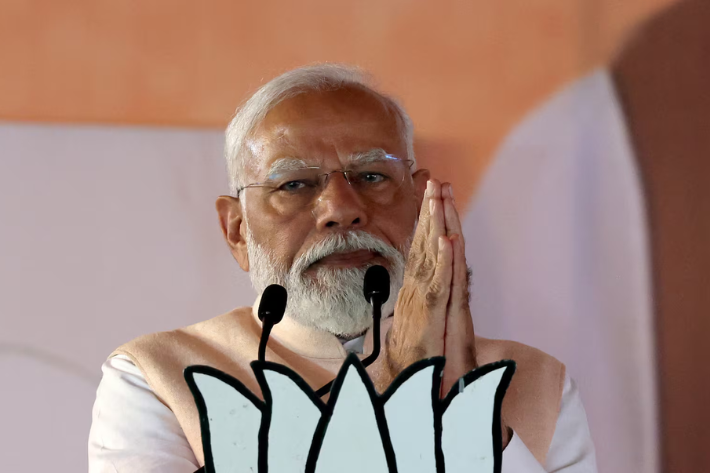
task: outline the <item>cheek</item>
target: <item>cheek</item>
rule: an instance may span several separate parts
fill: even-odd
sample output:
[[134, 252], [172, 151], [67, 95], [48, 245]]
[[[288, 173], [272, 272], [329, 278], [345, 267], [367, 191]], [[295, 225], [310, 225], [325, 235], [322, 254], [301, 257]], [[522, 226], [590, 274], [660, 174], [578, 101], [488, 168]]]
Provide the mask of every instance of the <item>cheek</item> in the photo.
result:
[[418, 217], [417, 206], [413, 200], [403, 199], [400, 203], [377, 209], [377, 225], [395, 247], [401, 248], [413, 234]]
[[295, 218], [287, 219], [277, 218], [255, 209], [255, 214], [260, 216], [249, 221], [250, 228], [256, 242], [264, 248], [269, 250], [275, 259], [277, 263], [283, 264], [289, 267], [301, 248], [308, 235], [313, 225], [312, 221], [309, 222], [307, 218]]

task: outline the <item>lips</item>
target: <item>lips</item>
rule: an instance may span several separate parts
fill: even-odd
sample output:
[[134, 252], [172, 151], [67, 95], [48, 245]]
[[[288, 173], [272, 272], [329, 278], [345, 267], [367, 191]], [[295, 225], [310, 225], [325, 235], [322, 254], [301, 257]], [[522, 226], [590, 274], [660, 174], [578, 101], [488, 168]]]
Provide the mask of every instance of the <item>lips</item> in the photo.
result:
[[342, 267], [361, 267], [379, 257], [379, 253], [368, 250], [356, 250], [358, 251], [334, 253], [323, 258], [316, 262], [315, 265], [321, 266]]

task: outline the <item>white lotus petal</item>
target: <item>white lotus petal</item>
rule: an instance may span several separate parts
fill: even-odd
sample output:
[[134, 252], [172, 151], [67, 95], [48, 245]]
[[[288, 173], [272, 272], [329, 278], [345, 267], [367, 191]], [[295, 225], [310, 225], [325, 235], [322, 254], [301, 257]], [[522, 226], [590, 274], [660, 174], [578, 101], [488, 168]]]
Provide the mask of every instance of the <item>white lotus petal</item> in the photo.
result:
[[442, 449], [445, 461], [447, 473], [492, 473], [494, 469], [494, 456], [492, 432], [495, 393], [507, 367], [504, 366], [490, 372], [468, 385], [463, 392], [455, 396], [444, 413], [442, 421]]
[[316, 465], [316, 473], [388, 473], [388, 468], [381, 437], [378, 428], [371, 400], [359, 374], [353, 366], [349, 366], [348, 370], [334, 408], [334, 412], [327, 429]]
[[200, 373], [193, 373], [193, 379], [204, 400], [207, 410], [211, 442], [211, 449], [216, 473], [253, 473], [258, 471], [258, 435], [262, 417], [261, 412], [252, 402], [231, 386], [215, 377]]
[[394, 394], [388, 399], [385, 405], [385, 411], [391, 440], [397, 463], [398, 473], [431, 473], [436, 471], [434, 416], [432, 402], [432, 382], [435, 366], [428, 366], [410, 377], [405, 383], [398, 387]]
[[288, 377], [278, 372], [270, 370], [263, 371], [272, 399], [272, 406], [269, 433], [268, 459], [269, 473], [295, 473], [304, 471], [315, 429], [321, 417], [321, 412], [299, 386]]

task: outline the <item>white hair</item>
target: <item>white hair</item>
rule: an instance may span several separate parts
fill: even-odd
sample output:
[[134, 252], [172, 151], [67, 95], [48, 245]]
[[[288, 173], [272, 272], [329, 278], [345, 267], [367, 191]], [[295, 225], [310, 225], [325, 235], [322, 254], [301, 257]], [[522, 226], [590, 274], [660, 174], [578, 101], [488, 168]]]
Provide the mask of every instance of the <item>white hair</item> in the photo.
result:
[[236, 197], [238, 189], [246, 184], [243, 170], [247, 158], [251, 157], [249, 149], [245, 145], [252, 132], [273, 108], [281, 102], [303, 93], [314, 91], [329, 91], [354, 86], [370, 92], [377, 97], [394, 112], [399, 122], [407, 148], [407, 159], [415, 160], [413, 146], [413, 126], [410, 118], [404, 109], [396, 100], [377, 91], [370, 86], [367, 75], [355, 67], [336, 64], [317, 64], [291, 70], [271, 80], [255, 92], [236, 112], [226, 130], [225, 155], [229, 180], [229, 190], [231, 195]]

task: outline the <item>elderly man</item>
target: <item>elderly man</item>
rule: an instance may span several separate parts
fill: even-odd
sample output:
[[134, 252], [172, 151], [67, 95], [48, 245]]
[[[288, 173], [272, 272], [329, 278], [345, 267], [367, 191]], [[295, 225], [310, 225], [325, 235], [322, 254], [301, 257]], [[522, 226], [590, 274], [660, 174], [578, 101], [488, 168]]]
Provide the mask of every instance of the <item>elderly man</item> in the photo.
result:
[[[447, 392], [459, 377], [477, 366], [503, 359], [514, 359], [518, 367], [503, 405], [503, 472], [595, 472], [594, 452], [579, 395], [560, 362], [537, 350], [512, 342], [488, 340], [475, 335], [469, 308], [468, 279], [463, 236], [451, 185], [430, 178], [429, 171], [415, 168], [411, 119], [396, 102], [369, 87], [357, 71], [343, 66], [323, 65], [293, 70], [264, 85], [240, 108], [227, 131], [226, 152], [232, 195], [220, 197], [215, 204], [227, 245], [242, 269], [248, 272], [259, 295], [270, 283], [282, 284], [289, 292], [288, 306], [283, 321], [274, 328], [265, 358], [292, 367], [315, 389], [332, 379], [349, 351], [367, 355], [372, 313], [361, 292], [365, 270], [376, 263], [385, 266], [391, 274], [392, 296], [383, 309], [384, 348], [378, 360], [368, 370], [378, 390], [383, 391], [401, 370], [422, 358], [446, 356], [443, 386]], [[117, 349], [103, 366], [104, 375], [97, 394], [89, 443], [90, 472], [193, 472], [204, 463], [197, 411], [182, 372], [191, 364], [208, 364], [236, 377], [255, 393], [261, 393], [248, 363], [256, 358], [262, 327], [252, 308], [242, 308], [183, 329], [144, 336]]]

